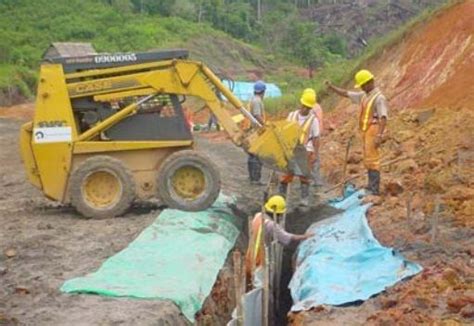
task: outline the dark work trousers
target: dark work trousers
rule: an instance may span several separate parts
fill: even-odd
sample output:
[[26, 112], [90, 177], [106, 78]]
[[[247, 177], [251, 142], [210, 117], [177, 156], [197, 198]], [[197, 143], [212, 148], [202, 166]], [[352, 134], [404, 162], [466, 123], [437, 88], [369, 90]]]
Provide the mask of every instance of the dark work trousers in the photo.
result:
[[252, 154], [249, 154], [248, 159], [248, 169], [250, 181], [260, 181], [261, 177], [262, 168], [263, 164], [262, 163], [258, 157]]
[[208, 122], [208, 131], [211, 131], [213, 125], [216, 125], [216, 130], [219, 131], [220, 131], [220, 126], [215, 115], [211, 114], [209, 119]]

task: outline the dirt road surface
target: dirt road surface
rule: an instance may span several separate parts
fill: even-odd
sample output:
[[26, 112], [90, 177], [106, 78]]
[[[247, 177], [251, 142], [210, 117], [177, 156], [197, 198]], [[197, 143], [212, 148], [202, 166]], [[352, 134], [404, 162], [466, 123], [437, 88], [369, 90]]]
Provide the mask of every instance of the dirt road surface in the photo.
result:
[[[123, 249], [145, 228], [156, 218], [160, 211], [159, 203], [139, 203], [125, 216], [112, 219], [90, 220], [83, 218], [71, 207], [58, 204], [48, 200], [26, 180], [19, 152], [18, 133], [22, 122], [18, 119], [0, 118], [0, 163], [0, 324], [41, 325], [186, 325], [185, 320], [175, 305], [170, 302], [107, 298], [91, 295], [64, 295], [58, 290], [65, 280], [96, 271], [106, 259]], [[224, 193], [236, 195], [240, 212], [244, 218], [257, 210], [263, 197], [263, 186], [249, 186], [246, 168], [246, 154], [216, 133], [218, 139], [211, 137], [198, 137], [198, 150], [208, 154], [220, 168]], [[264, 168], [264, 180], [268, 179], [270, 172]], [[224, 284], [224, 288], [231, 286]]]
[[[102, 220], [88, 220], [80, 217], [72, 208], [50, 202], [26, 181], [18, 147], [19, 120], [0, 118], [0, 283], [0, 325], [185, 325], [186, 321], [174, 304], [170, 302], [106, 298], [90, 295], [65, 295], [58, 291], [65, 280], [93, 272], [108, 258], [124, 248], [157, 217], [160, 211], [159, 203], [139, 203], [124, 217]], [[408, 258], [424, 265], [424, 272], [407, 282], [403, 282], [362, 304], [340, 308], [321, 306], [308, 312], [290, 316], [293, 325], [336, 324], [377, 325], [394, 322], [403, 324], [413, 320], [423, 323], [429, 323], [434, 320], [454, 321], [461, 325], [472, 318], [472, 297], [473, 243], [472, 214], [468, 215], [472, 173], [468, 159], [462, 159], [472, 146], [465, 136], [466, 129], [454, 128], [456, 121], [446, 120], [450, 111], [439, 110], [424, 124], [417, 129], [420, 138], [433, 139], [431, 154], [418, 158], [416, 163], [406, 167], [401, 165], [386, 172], [384, 186], [387, 192], [392, 179], [402, 180], [407, 195], [413, 192], [412, 218], [407, 221], [405, 199], [400, 195], [387, 195], [369, 213], [369, 221], [377, 238], [385, 245], [395, 247]], [[257, 211], [263, 197], [263, 187], [248, 185], [245, 154], [225, 139], [221, 133], [198, 136], [198, 150], [208, 154], [220, 168], [224, 192], [237, 197], [239, 215], [243, 218]], [[446, 210], [439, 223], [439, 240], [432, 244], [430, 212], [433, 200], [421, 190], [428, 186], [425, 175], [432, 173], [444, 178], [434, 160], [455, 163], [442, 169], [455, 175], [446, 185]], [[204, 307], [204, 317], [200, 316], [197, 320], [211, 320], [211, 325], [219, 325], [227, 319], [233, 306], [233, 297], [230, 291], [232, 275], [229, 263], [224, 269]], [[322, 150], [324, 172], [331, 182], [338, 181], [337, 173], [344, 142], [353, 126], [349, 124], [328, 136]], [[307, 214], [289, 213], [288, 230], [300, 234], [313, 222], [335, 213], [326, 207], [316, 206]], [[403, 112], [391, 121], [395, 140], [399, 133], [405, 137], [399, 142], [404, 146], [413, 140], [414, 135], [406, 135], [413, 127], [415, 112]], [[294, 247], [285, 251], [283, 279], [288, 281], [291, 276], [290, 260]], [[360, 153], [355, 152], [350, 158], [349, 173], [360, 172]], [[281, 299], [281, 311], [288, 309], [291, 303], [287, 290]], [[470, 110], [460, 110], [457, 114], [464, 121], [472, 121]], [[398, 154], [391, 140], [385, 144], [391, 157]], [[278, 325], [285, 324], [285, 314], [279, 314]], [[245, 246], [245, 229], [239, 245]], [[298, 187], [293, 187], [293, 196], [298, 195]], [[264, 171], [264, 181], [269, 177], [269, 171]], [[404, 169], [414, 169], [415, 173], [408, 173]], [[322, 199], [315, 198], [315, 206]], [[451, 156], [460, 158], [452, 161]]]
[[[19, 154], [18, 141], [19, 121], [0, 119], [0, 197], [0, 324], [43, 325], [116, 325], [120, 324], [161, 325], [160, 321], [168, 320], [170, 325], [184, 325], [178, 309], [174, 304], [166, 302], [122, 299], [112, 299], [88, 295], [65, 295], [58, 291], [64, 281], [96, 270], [104, 260], [124, 248], [147, 226], [152, 222], [159, 213], [157, 206], [151, 205], [136, 207], [124, 217], [105, 220], [87, 220], [79, 216], [72, 208], [59, 205], [44, 199], [41, 193], [27, 182]], [[9, 258], [5, 255], [6, 251], [14, 256]]]

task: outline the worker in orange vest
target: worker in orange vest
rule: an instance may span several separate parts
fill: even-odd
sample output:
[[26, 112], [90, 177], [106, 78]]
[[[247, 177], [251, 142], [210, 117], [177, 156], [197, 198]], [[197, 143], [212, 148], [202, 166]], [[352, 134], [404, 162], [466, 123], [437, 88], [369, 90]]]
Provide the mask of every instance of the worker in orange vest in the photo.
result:
[[[289, 121], [293, 121], [299, 124], [303, 131], [299, 143], [305, 147], [308, 154], [309, 171], [312, 171], [314, 164], [319, 153], [319, 142], [320, 132], [318, 118], [312, 113], [313, 107], [317, 104], [316, 97], [316, 92], [313, 90], [312, 92], [304, 91], [300, 99], [300, 108], [297, 110], [290, 113], [287, 119]], [[299, 175], [301, 190], [301, 198], [300, 205], [305, 206], [309, 206], [309, 189], [311, 181], [310, 177]], [[286, 196], [288, 184], [292, 182], [294, 178], [294, 174], [285, 174], [280, 181], [280, 193]]]
[[306, 233], [302, 235], [293, 234], [286, 231], [275, 220], [279, 220], [286, 211], [286, 201], [281, 195], [276, 195], [267, 200], [264, 206], [263, 212], [258, 212], [253, 218], [251, 226], [251, 236], [248, 249], [246, 255], [246, 268], [247, 280], [251, 280], [253, 273], [252, 267], [258, 268], [262, 266], [265, 259], [265, 253], [264, 246], [265, 244], [269, 245], [273, 239], [277, 240], [282, 245], [287, 246], [292, 242], [300, 242], [309, 238], [314, 235], [311, 233]]
[[380, 155], [379, 148], [381, 144], [387, 121], [388, 109], [387, 99], [376, 85], [374, 76], [369, 70], [360, 70], [355, 76], [356, 88], [362, 89], [362, 91], [350, 91], [337, 87], [326, 81], [326, 85], [332, 90], [340, 96], [347, 97], [354, 103], [360, 105], [359, 128], [361, 132], [363, 141], [364, 164], [368, 171], [368, 184], [367, 188], [372, 195], [380, 195]]

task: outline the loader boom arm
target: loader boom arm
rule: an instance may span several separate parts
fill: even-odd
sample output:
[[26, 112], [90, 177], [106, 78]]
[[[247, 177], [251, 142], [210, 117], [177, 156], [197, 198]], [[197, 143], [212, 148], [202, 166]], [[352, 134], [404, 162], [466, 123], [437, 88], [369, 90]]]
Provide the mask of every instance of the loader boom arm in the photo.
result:
[[[136, 112], [142, 102], [155, 95], [166, 93], [200, 97], [204, 101], [237, 146], [243, 146], [243, 132], [233, 120], [229, 112], [225, 110], [216, 92], [220, 92], [228, 101], [256, 126], [263, 127], [246, 109], [241, 102], [220, 80], [209, 68], [199, 62], [184, 60], [170, 60], [157, 63], [147, 71], [127, 74], [127, 71], [123, 71], [121, 76], [111, 76], [119, 69], [124, 70], [128, 67], [106, 69], [67, 74], [66, 79], [76, 80], [94, 75], [95, 79], [91, 80], [68, 83], [68, 89], [70, 96], [74, 98], [93, 95], [96, 100], [105, 101], [132, 95], [148, 96], [143, 99], [126, 107], [80, 135], [77, 140], [84, 141], [89, 140], [103, 131]], [[129, 67], [137, 71], [137, 65]]]
[[[284, 121], [270, 122], [263, 126], [251, 113], [246, 110], [241, 102], [221, 81], [210, 69], [200, 62], [182, 59], [172, 59], [168, 60], [101, 69], [92, 69], [65, 74], [67, 88], [70, 99], [85, 97], [92, 97], [95, 101], [109, 102], [118, 99], [130, 97], [138, 97], [142, 99], [137, 102], [131, 104], [98, 123], [78, 136], [78, 141], [88, 141], [129, 116], [135, 114], [140, 108], [140, 104], [157, 95], [164, 94], [172, 94], [198, 97], [203, 100], [230, 137], [234, 144], [259, 157], [263, 163], [271, 168], [283, 171], [289, 171], [301, 175], [308, 175], [307, 160], [304, 149], [296, 158], [298, 142], [301, 130], [296, 123]], [[243, 131], [233, 120], [229, 112], [225, 109], [221, 100], [218, 95], [220, 93], [233, 106], [252, 122], [253, 128], [249, 131]]]

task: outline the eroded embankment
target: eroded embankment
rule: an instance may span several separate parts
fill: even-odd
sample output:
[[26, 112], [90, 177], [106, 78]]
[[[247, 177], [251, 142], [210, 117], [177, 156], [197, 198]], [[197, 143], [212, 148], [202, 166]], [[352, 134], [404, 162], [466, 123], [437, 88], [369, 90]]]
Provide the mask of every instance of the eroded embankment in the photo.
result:
[[[342, 308], [322, 307], [297, 315], [297, 325], [320, 323], [368, 325], [421, 323], [426, 324], [445, 323], [455, 325], [472, 322], [474, 307], [473, 283], [474, 209], [474, 134], [472, 128], [474, 121], [474, 48], [474, 1], [463, 1], [439, 13], [428, 22], [419, 24], [398, 43], [387, 49], [365, 66], [375, 73], [377, 81], [389, 99], [390, 112], [386, 133], [382, 147], [382, 162], [404, 157], [408, 159], [382, 169], [382, 198], [371, 198], [375, 205], [368, 213], [368, 219], [376, 237], [383, 245], [397, 248], [406, 258], [423, 264], [424, 272], [406, 282], [402, 282], [357, 307]], [[343, 164], [345, 147], [352, 134], [356, 136], [348, 161], [348, 175], [364, 174], [362, 146], [357, 133], [357, 108], [343, 99], [327, 119], [337, 122], [323, 140], [321, 151], [323, 170], [330, 182], [338, 182], [342, 177], [340, 168]], [[365, 177], [355, 180], [358, 186], [365, 186]]]

